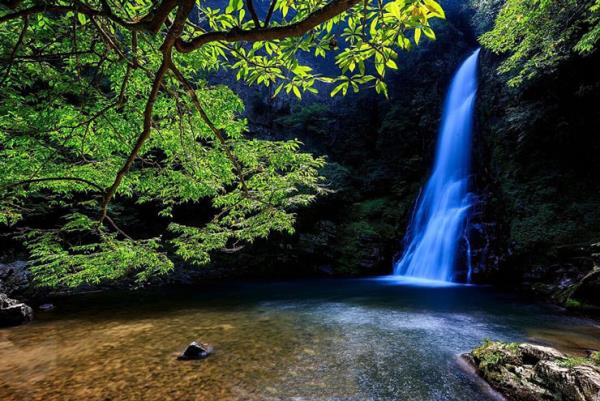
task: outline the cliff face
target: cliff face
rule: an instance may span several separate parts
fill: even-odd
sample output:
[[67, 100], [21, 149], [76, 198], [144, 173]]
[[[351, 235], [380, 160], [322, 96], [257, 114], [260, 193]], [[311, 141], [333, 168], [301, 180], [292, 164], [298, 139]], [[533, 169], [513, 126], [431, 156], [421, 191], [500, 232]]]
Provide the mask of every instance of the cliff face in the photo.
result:
[[566, 288], [583, 277], [594, 266], [590, 245], [600, 240], [600, 160], [597, 155], [600, 150], [600, 111], [597, 106], [600, 101], [600, 58], [597, 54], [586, 58], [574, 57], [562, 64], [558, 71], [517, 89], [509, 89], [495, 70], [497, 59], [488, 55], [482, 64], [482, 88], [480, 96], [480, 134], [489, 153], [488, 167], [497, 183], [495, 193], [504, 208], [501, 218], [506, 225], [509, 244], [506, 265], [502, 271], [506, 277], [517, 277], [545, 292]]

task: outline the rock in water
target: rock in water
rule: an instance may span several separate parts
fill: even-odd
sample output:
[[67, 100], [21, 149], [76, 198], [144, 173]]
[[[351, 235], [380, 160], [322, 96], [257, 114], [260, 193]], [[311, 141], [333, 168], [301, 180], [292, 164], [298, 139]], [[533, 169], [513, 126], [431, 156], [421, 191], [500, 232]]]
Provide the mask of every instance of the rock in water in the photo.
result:
[[4, 294], [0, 294], [0, 326], [9, 326], [16, 325], [31, 321], [33, 318], [33, 312], [32, 308], [25, 304], [10, 298]]
[[55, 306], [54, 305], [50, 303], [46, 303], [39, 306], [40, 311], [49, 312], [53, 310], [54, 310]]
[[596, 358], [569, 357], [553, 348], [530, 344], [510, 344], [486, 341], [482, 346], [463, 356], [489, 384], [509, 399], [517, 401], [545, 401], [550, 400], [573, 401], [600, 401], [600, 367]]
[[194, 341], [187, 346], [183, 353], [178, 356], [177, 360], [196, 360], [203, 359], [209, 356], [213, 351], [213, 347], [209, 345], [201, 343]]

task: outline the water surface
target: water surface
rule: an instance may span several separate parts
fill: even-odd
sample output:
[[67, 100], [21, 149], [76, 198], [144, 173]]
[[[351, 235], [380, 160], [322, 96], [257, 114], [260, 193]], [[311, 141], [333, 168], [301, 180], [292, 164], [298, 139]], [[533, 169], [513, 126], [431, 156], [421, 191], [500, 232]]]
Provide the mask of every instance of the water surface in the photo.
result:
[[[347, 280], [319, 280], [285, 283], [222, 284], [193, 288], [126, 294], [95, 294], [57, 301], [57, 311], [41, 314], [33, 324], [0, 330], [0, 400], [7, 400], [284, 400], [308, 401], [433, 400], [490, 400], [494, 397], [475, 376], [461, 368], [457, 355], [470, 349], [486, 338], [514, 341], [531, 340], [555, 345], [571, 353], [599, 347], [600, 329], [588, 320], [565, 316], [555, 309], [526, 303], [484, 287], [411, 285], [389, 278]], [[180, 362], [175, 360], [175, 354], [196, 339], [214, 344], [216, 353], [204, 361]]]

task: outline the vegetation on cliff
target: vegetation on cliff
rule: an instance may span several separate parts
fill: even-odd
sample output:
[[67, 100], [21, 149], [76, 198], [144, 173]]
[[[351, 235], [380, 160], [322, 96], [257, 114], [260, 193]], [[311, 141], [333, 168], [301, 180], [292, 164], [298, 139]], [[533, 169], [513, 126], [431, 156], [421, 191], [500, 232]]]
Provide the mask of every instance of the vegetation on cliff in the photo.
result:
[[496, 53], [509, 53], [508, 57], [500, 64], [499, 72], [509, 74], [508, 84], [514, 86], [540, 75], [555, 72], [560, 62], [572, 56], [574, 52], [581, 54], [589, 54], [595, 50], [600, 37], [600, 0], [508, 0], [501, 9], [495, 21], [495, 28], [481, 36], [481, 43]]

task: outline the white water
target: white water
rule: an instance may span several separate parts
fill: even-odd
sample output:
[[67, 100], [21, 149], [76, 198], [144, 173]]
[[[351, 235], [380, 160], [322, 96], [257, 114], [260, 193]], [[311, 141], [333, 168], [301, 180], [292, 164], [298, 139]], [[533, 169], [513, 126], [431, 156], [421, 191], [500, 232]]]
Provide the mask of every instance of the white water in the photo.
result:
[[471, 195], [468, 191], [468, 185], [474, 105], [477, 88], [477, 73], [478, 49], [464, 61], [453, 78], [445, 103], [433, 171], [419, 200], [405, 239], [406, 246], [402, 258], [394, 265], [394, 274], [440, 281], [453, 281], [459, 242], [462, 237], [471, 202]]

